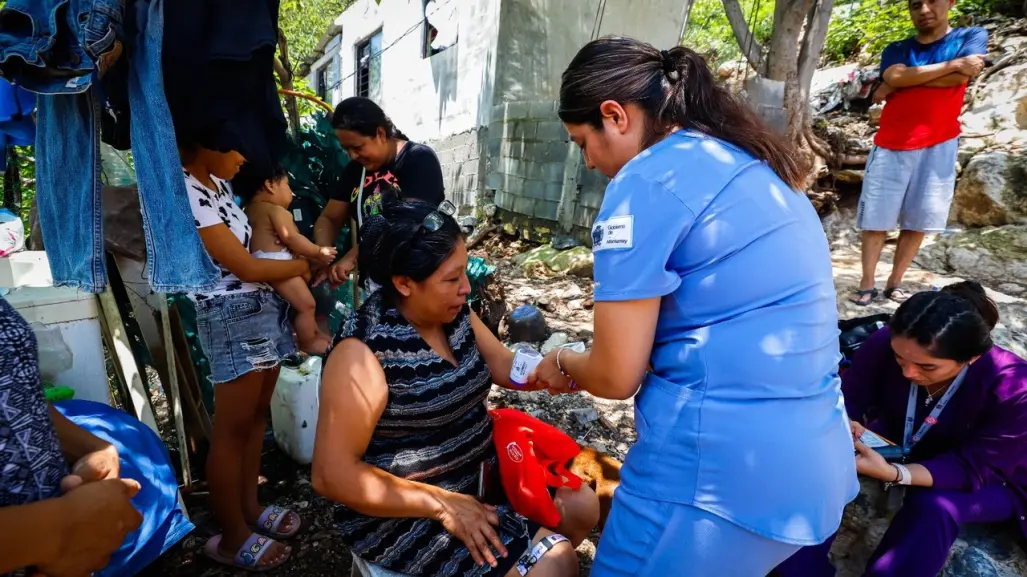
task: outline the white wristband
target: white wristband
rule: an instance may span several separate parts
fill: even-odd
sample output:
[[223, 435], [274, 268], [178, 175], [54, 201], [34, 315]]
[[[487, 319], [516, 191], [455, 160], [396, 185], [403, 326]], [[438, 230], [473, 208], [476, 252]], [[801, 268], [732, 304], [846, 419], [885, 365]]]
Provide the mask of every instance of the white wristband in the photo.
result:
[[900, 478], [897, 484], [907, 486], [911, 485], [912, 481], [911, 473], [908, 468], [903, 465], [896, 463], [892, 463], [898, 470], [900, 474]]

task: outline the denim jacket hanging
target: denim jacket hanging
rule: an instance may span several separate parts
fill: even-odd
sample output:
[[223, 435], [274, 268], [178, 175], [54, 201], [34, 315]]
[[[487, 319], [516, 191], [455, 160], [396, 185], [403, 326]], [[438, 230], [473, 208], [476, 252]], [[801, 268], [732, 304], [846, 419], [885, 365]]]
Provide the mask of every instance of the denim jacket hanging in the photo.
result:
[[128, 89], [132, 145], [136, 167], [147, 250], [148, 280], [156, 292], [200, 292], [213, 289], [221, 276], [206, 251], [193, 224], [165, 93], [161, 66], [164, 0], [9, 0], [0, 12], [0, 74], [13, 82], [39, 94], [36, 143], [38, 215], [55, 285], [76, 287], [89, 292], [103, 292], [106, 282], [101, 206], [100, 127], [103, 96], [97, 79], [120, 57], [128, 56]]

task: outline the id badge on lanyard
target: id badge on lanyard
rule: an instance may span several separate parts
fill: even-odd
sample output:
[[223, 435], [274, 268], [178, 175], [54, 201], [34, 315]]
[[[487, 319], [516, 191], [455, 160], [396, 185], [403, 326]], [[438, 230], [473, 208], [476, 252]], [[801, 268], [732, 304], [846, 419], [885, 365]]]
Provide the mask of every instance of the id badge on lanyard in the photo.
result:
[[960, 387], [970, 366], [966, 365], [957, 375], [952, 384], [940, 399], [921, 425], [914, 435], [913, 431], [919, 386], [911, 382], [907, 406], [902, 447], [904, 457], [908, 457], [913, 448], [936, 423], [940, 415]]

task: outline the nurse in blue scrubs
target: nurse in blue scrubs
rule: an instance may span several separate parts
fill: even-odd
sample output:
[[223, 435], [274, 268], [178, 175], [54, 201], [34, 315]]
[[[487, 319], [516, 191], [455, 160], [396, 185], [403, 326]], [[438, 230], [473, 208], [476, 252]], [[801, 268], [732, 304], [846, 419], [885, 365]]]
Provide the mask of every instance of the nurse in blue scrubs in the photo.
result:
[[573, 382], [575, 386], [554, 392], [586, 391], [607, 399], [635, 398], [638, 441], [628, 454], [591, 576], [763, 577], [802, 546], [823, 542], [838, 529], [844, 507], [858, 492], [852, 441], [836, 371], [839, 359], [836, 302], [828, 244], [814, 208], [800, 191], [805, 174], [792, 147], [762, 124], [736, 96], [716, 84], [703, 58], [683, 46], [664, 52], [632, 39], [604, 38], [584, 46], [563, 74], [559, 113], [573, 141], [581, 147], [587, 166], [612, 177], [592, 232], [596, 302], [593, 350], [583, 354], [561, 348], [547, 357], [534, 376], [547, 383]]

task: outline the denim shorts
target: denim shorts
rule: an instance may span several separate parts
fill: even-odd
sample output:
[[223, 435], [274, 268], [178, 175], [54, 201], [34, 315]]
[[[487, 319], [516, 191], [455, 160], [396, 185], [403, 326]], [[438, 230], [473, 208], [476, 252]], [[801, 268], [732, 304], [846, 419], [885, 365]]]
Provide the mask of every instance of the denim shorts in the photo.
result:
[[283, 359], [297, 352], [288, 315], [288, 305], [273, 292], [268, 290], [259, 290], [245, 293], [215, 296], [196, 303], [197, 317], [197, 327], [201, 345], [210, 365], [211, 381], [216, 384], [232, 381], [254, 370], [266, 370], [278, 367]]

